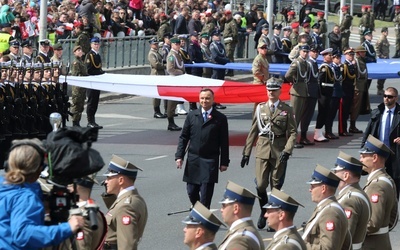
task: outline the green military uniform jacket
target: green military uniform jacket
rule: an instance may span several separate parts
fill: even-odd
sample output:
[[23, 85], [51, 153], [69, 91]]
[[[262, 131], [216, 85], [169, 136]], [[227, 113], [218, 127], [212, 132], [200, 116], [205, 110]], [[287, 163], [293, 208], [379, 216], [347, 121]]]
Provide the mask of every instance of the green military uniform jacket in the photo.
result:
[[267, 80], [269, 79], [269, 64], [266, 57], [264, 57], [260, 54], [258, 54], [253, 61], [252, 66], [252, 71], [254, 79], [253, 82], [255, 84], [263, 84], [265, 85]]
[[238, 40], [237, 41], [238, 34], [238, 30], [236, 20], [232, 18], [232, 19], [225, 23], [223, 34], [224, 42], [224, 44], [236, 44]]
[[175, 75], [173, 76], [181, 75], [185, 74], [185, 69], [184, 62], [179, 52], [173, 49], [171, 49], [167, 56], [167, 62], [166, 69], [169, 75]]
[[105, 242], [108, 244], [117, 244], [118, 249], [138, 249], [138, 245], [143, 234], [146, 224], [148, 216], [147, 206], [143, 198], [139, 194], [136, 188], [120, 195], [110, 208], [106, 215], [108, 230]]
[[236, 221], [232, 224], [224, 239], [218, 247], [219, 250], [228, 250], [232, 249], [239, 250], [259, 250], [264, 249], [264, 245], [263, 240], [257, 229], [255, 227], [253, 222], [250, 217], [246, 218], [243, 218]]
[[390, 48], [390, 44], [387, 38], [383, 35], [381, 35], [381, 36], [377, 41], [375, 45], [376, 56], [379, 58], [384, 59], [389, 59]]
[[267, 247], [266, 250], [305, 250], [307, 249], [305, 243], [298, 232], [296, 226], [286, 228], [282, 229], [275, 233], [275, 234], [271, 242]]
[[290, 34], [291, 45], [292, 43], [292, 48], [294, 48], [298, 43], [298, 41], [299, 33], [293, 32]]
[[90, 43], [90, 36], [86, 31], [82, 31], [78, 36], [75, 42], [75, 46], [81, 46], [82, 52], [84, 52], [85, 56], [89, 51], [90, 53], [91, 48]]
[[308, 97], [307, 81], [308, 77], [309, 66], [306, 60], [299, 56], [297, 59], [294, 59], [285, 75], [285, 77], [289, 82], [293, 83], [290, 90], [290, 95], [298, 96], [303, 97]]
[[201, 33], [207, 33], [210, 37], [212, 34], [212, 33], [215, 29], [215, 24], [213, 20], [210, 21], [204, 25], [204, 27], [202, 29]]
[[364, 35], [363, 34], [366, 29], [370, 29], [370, 17], [369, 13], [365, 12], [364, 14], [363, 12], [361, 19], [360, 17], [359, 27], [360, 35]]
[[393, 20], [395, 27], [396, 38], [397, 37], [399, 37], [400, 35], [399, 28], [400, 30], [400, 13], [398, 13]]
[[151, 75], [165, 75], [165, 67], [163, 63], [163, 59], [161, 55], [158, 51], [151, 48], [148, 55], [148, 60], [150, 64], [151, 68]]
[[163, 41], [164, 39], [164, 35], [169, 33], [173, 33], [172, 29], [168, 21], [169, 20], [166, 20], [161, 23], [160, 27], [157, 32], [157, 36], [159, 41]]
[[367, 235], [363, 245], [363, 249], [391, 249], [390, 239], [388, 231], [391, 225], [393, 225], [397, 218], [398, 214], [398, 203], [396, 195], [396, 188], [393, 179], [387, 174], [385, 169], [382, 168], [369, 174], [366, 185], [364, 186], [364, 190], [369, 198], [372, 209], [372, 214], [367, 226]]
[[343, 17], [343, 18], [341, 23], [339, 27], [342, 34], [343, 36], [343, 33], [349, 34], [350, 36], [350, 28], [352, 24], [353, 17], [351, 15], [347, 14]]
[[[247, 137], [244, 149], [242, 155], [250, 156], [255, 140], [258, 138], [256, 146], [256, 152], [255, 157], [263, 159], [278, 159], [282, 151], [284, 151], [291, 154], [296, 140], [297, 132], [297, 128], [292, 108], [284, 102], [280, 101], [273, 115], [270, 109], [270, 102], [261, 103], [259, 104], [253, 117], [252, 126]], [[258, 126], [258, 118], [259, 116], [262, 124], [270, 124], [270, 130], [274, 135], [273, 142], [267, 133], [259, 136], [260, 130]], [[280, 164], [278, 160], [277, 164]]]
[[[197, 248], [195, 249], [198, 250], [218, 250], [218, 248], [216, 244], [214, 243], [207, 243], [200, 246]], [[205, 245], [207, 244], [208, 244], [209, 245]]]
[[87, 68], [85, 64], [81, 58], [77, 57], [76, 56], [72, 64], [71, 71], [72, 76], [88, 76]]
[[342, 190], [340, 190], [337, 196], [338, 201], [345, 211], [348, 222], [349, 230], [352, 237], [353, 250], [361, 249], [363, 243], [365, 238], [367, 228], [367, 224], [370, 218], [371, 214], [371, 204], [366, 193], [362, 189], [358, 183], [346, 185]]
[[361, 92], [364, 92], [368, 90], [367, 82], [368, 78], [368, 71], [366, 66], [365, 59], [360, 57], [356, 57], [356, 67], [357, 75], [355, 87], [355, 90], [357, 90]]
[[331, 196], [319, 202], [312, 215], [305, 226], [304, 233], [302, 237], [306, 243], [307, 249], [350, 249], [351, 237], [348, 228], [348, 222], [344, 210], [338, 203], [335, 197]]

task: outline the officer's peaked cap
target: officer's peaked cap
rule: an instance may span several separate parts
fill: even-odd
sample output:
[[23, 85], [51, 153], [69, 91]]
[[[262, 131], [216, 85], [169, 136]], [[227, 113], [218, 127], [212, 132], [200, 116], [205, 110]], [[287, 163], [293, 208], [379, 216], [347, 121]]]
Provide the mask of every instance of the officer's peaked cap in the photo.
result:
[[383, 143], [383, 142], [371, 135], [369, 135], [365, 143], [363, 148], [358, 152], [362, 154], [364, 153], [368, 153], [375, 154], [375, 153], [385, 158], [388, 158], [390, 155], [395, 153]]
[[182, 222], [182, 223], [190, 225], [201, 225], [212, 232], [216, 233], [219, 229], [222, 224], [223, 226], [223, 222], [217, 217], [208, 209], [204, 206], [201, 202], [197, 201], [190, 213]]
[[269, 201], [265, 206], [264, 204], [263, 208], [270, 209], [278, 208], [287, 211], [292, 212], [296, 212], [299, 206], [305, 207], [287, 194], [279, 190], [274, 188], [271, 193], [270, 198], [269, 196]]
[[134, 165], [130, 162], [118, 156], [114, 155], [113, 154], [109, 164], [108, 171], [102, 176], [108, 176], [106, 177], [114, 176], [120, 174], [131, 177], [136, 177], [138, 172], [138, 170], [142, 171], [142, 169]]
[[334, 173], [329, 170], [318, 164], [314, 171], [311, 178], [313, 178], [306, 184], [324, 184], [337, 188], [341, 179], [334, 174]]
[[363, 164], [357, 159], [341, 151], [340, 151], [335, 164], [336, 165], [335, 168], [331, 169], [332, 171], [347, 170], [351, 171], [358, 174], [361, 174]]
[[266, 85], [267, 90], [276, 90], [281, 89], [282, 81], [281, 79], [273, 77], [272, 77], [268, 79]]
[[255, 197], [259, 199], [259, 197], [247, 189], [231, 181], [228, 181], [225, 191], [223, 199], [219, 203], [223, 204], [227, 204], [237, 202], [248, 205], [253, 205], [255, 201]]

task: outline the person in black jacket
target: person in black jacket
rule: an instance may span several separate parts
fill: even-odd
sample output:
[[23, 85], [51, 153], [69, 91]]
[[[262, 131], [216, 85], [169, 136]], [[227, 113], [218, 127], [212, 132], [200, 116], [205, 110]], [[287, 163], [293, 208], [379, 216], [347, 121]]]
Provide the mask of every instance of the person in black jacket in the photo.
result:
[[334, 51], [336, 50], [341, 51], [341, 38], [340, 27], [337, 25], [335, 25], [332, 32], [330, 32], [328, 36], [329, 40], [329, 47]]
[[188, 155], [184, 172], [183, 181], [187, 183], [187, 192], [192, 205], [199, 201], [208, 208], [210, 207], [214, 189], [214, 184], [218, 182], [218, 171], [222, 172], [227, 170], [229, 162], [229, 141], [228, 124], [226, 116], [213, 108], [214, 96], [214, 92], [210, 89], [201, 89], [199, 96], [201, 109], [196, 110], [189, 113], [186, 119], [180, 136], [175, 158], [178, 170], [182, 168], [184, 157], [187, 149]]
[[[100, 75], [106, 73], [102, 69], [102, 62], [101, 57], [99, 53], [100, 44], [100, 40], [97, 36], [91, 39], [91, 50], [86, 56], [85, 61], [87, 69], [89, 75]], [[95, 114], [97, 111], [100, 93], [100, 90], [91, 89], [87, 89], [87, 111], [88, 127], [95, 127], [100, 129], [104, 127], [98, 125], [95, 121]]]
[[[361, 148], [363, 148], [368, 136], [371, 135], [377, 138], [388, 146], [394, 153], [387, 158], [385, 164], [387, 173], [392, 177], [396, 185], [397, 191], [397, 198], [399, 198], [400, 186], [400, 164], [399, 160], [400, 150], [400, 106], [398, 103], [398, 90], [393, 87], [387, 87], [383, 96], [383, 103], [379, 104], [378, 108], [372, 110], [371, 117], [363, 136]], [[386, 138], [385, 130], [388, 119], [390, 120], [390, 124], [388, 126], [389, 131], [389, 136]]]

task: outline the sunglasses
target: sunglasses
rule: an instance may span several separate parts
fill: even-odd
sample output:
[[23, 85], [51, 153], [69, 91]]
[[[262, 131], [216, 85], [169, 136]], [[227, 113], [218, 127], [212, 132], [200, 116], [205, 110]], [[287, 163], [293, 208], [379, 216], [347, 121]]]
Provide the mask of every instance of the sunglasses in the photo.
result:
[[389, 95], [385, 95], [384, 93], [383, 97], [386, 98], [391, 99], [395, 97], [396, 96]]

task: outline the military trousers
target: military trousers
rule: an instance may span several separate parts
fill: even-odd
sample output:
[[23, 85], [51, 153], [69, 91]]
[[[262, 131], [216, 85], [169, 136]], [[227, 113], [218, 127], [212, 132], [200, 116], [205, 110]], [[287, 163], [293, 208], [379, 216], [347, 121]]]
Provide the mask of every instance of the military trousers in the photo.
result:
[[81, 119], [82, 112], [84, 111], [84, 107], [86, 96], [86, 88], [84, 88], [76, 86], [72, 86], [72, 94], [71, 99], [72, 103], [71, 105], [72, 121], [75, 122], [79, 122]]
[[355, 122], [357, 119], [360, 113], [361, 107], [362, 101], [363, 103], [364, 93], [362, 92], [363, 91], [355, 90], [353, 99], [351, 111], [350, 120]]
[[316, 129], [320, 129], [324, 126], [326, 126], [326, 122], [328, 117], [329, 112], [331, 103], [331, 96], [322, 95], [318, 100], [318, 112], [316, 124]]
[[354, 92], [350, 93], [346, 93], [346, 95], [341, 98], [339, 106], [338, 125], [338, 130], [339, 134], [346, 133], [348, 133], [348, 122], [352, 106], [354, 96]]
[[226, 57], [229, 58], [230, 62], [234, 62], [234, 54], [236, 46], [236, 43], [230, 42], [232, 43], [229, 43], [225, 45], [226, 53]]
[[326, 119], [325, 126], [325, 131], [329, 133], [333, 133], [332, 132], [333, 123], [336, 117], [340, 102], [340, 99], [342, 98], [336, 97], [332, 97], [330, 101], [328, 112]]
[[271, 189], [274, 188], [280, 189], [283, 185], [285, 177], [286, 169], [287, 164], [283, 164], [277, 159], [272, 158], [268, 159], [264, 159], [256, 157], [255, 169], [256, 179], [256, 189], [261, 193], [265, 193], [269, 185], [271, 182]]
[[94, 118], [98, 108], [99, 98], [100, 94], [100, 90], [91, 89], [87, 89], [86, 93], [87, 95], [88, 100], [87, 101], [87, 111], [86, 109], [87, 114], [88, 122], [95, 122]]
[[341, 50], [344, 51], [348, 49], [349, 48], [349, 44], [350, 32], [345, 32], [347, 33], [342, 33], [341, 42], [341, 46], [342, 44]]
[[168, 100], [167, 107], [167, 117], [169, 118], [173, 118], [174, 116], [176, 107], [179, 102], [170, 100]]
[[306, 102], [304, 113], [301, 119], [300, 124], [301, 137], [304, 138], [306, 138], [307, 132], [312, 119], [314, 115], [315, 109], [317, 102], [318, 99], [317, 98], [307, 97]]
[[297, 128], [299, 126], [302, 120], [306, 110], [305, 107], [306, 107], [307, 97], [298, 96], [294, 95], [291, 95], [290, 98], [290, 102], [295, 116], [296, 124]]

